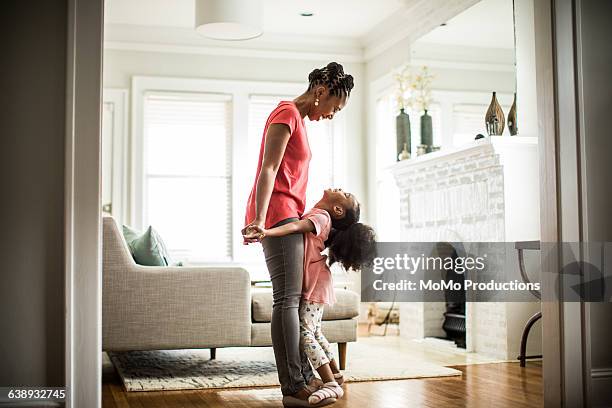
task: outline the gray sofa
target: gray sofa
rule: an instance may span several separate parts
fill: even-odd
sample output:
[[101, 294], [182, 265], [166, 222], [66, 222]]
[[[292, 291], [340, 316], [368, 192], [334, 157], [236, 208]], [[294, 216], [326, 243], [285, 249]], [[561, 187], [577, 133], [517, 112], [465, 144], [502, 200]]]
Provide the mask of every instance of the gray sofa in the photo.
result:
[[[137, 265], [134, 261], [120, 229], [113, 217], [105, 216], [103, 220], [103, 291], [102, 295], [103, 351], [152, 350], [202, 348], [211, 348], [211, 359], [218, 347], [271, 346], [270, 323], [272, 309], [271, 289], [252, 289], [249, 274], [245, 269], [234, 267], [154, 267]], [[339, 353], [339, 365], [344, 369], [346, 361], [346, 343], [356, 341], [359, 298], [356, 293], [345, 290], [336, 290], [338, 302], [332, 307], [325, 308], [323, 330], [330, 343], [338, 343]]]

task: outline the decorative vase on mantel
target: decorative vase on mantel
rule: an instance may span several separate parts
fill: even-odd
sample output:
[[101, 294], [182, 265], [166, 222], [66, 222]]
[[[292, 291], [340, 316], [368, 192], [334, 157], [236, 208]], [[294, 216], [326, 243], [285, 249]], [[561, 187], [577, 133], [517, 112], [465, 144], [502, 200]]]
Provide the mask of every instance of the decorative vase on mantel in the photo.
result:
[[421, 144], [427, 146], [426, 151], [427, 153], [431, 152], [432, 147], [433, 143], [433, 138], [432, 117], [428, 113], [427, 109], [425, 109], [423, 114], [420, 119], [421, 129]]
[[485, 117], [485, 123], [487, 132], [489, 136], [496, 135], [502, 135], [504, 129], [505, 121], [504, 114], [502, 109], [496, 97], [496, 92], [492, 92], [492, 99], [486, 114]]
[[510, 135], [514, 136], [517, 135], [518, 131], [517, 120], [517, 112], [516, 93], [514, 93], [514, 100], [508, 115], [507, 121], [510, 134]]
[[401, 108], [399, 113], [396, 118], [396, 125], [397, 151], [396, 157], [399, 162], [399, 158], [403, 151], [405, 146], [407, 148], [407, 152], [409, 156], [411, 152], [411, 135], [410, 122], [409, 115], [406, 113], [404, 108]]

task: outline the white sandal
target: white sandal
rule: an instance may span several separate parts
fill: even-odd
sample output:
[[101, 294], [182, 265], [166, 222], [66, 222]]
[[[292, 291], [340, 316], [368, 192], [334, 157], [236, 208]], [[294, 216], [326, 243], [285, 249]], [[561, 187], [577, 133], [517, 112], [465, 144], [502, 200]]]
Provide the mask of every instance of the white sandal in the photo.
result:
[[316, 405], [323, 401], [327, 399], [337, 399], [342, 398], [343, 394], [343, 390], [336, 381], [331, 382], [326, 383], [316, 391], [309, 396], [308, 402], [312, 405]]
[[329, 398], [321, 400], [318, 404], [310, 404], [308, 400], [303, 400], [293, 396], [287, 395], [282, 398], [283, 407], [288, 408], [306, 407], [310, 408], [317, 407], [321, 407], [332, 404], [336, 402], [336, 398]]

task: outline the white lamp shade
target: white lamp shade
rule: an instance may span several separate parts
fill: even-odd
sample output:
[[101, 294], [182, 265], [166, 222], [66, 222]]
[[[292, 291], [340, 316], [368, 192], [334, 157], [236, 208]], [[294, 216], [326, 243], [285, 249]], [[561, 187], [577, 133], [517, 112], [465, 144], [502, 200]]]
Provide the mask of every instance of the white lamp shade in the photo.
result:
[[211, 39], [224, 40], [245, 40], [257, 37], [263, 33], [262, 29], [263, 15], [263, 0], [196, 0], [195, 19], [196, 31], [200, 34]]

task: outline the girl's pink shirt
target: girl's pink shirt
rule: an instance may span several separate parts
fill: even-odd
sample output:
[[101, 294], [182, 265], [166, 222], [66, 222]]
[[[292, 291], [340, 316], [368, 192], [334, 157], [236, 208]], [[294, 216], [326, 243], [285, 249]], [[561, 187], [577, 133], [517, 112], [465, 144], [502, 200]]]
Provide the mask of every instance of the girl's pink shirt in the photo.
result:
[[304, 233], [304, 265], [302, 298], [309, 301], [322, 304], [333, 305], [336, 301], [331, 272], [327, 264], [327, 256], [321, 253], [325, 248], [324, 244], [328, 237], [331, 229], [331, 218], [327, 211], [316, 208], [312, 208], [302, 216], [302, 219], [307, 219], [311, 221], [315, 228], [315, 232]]

